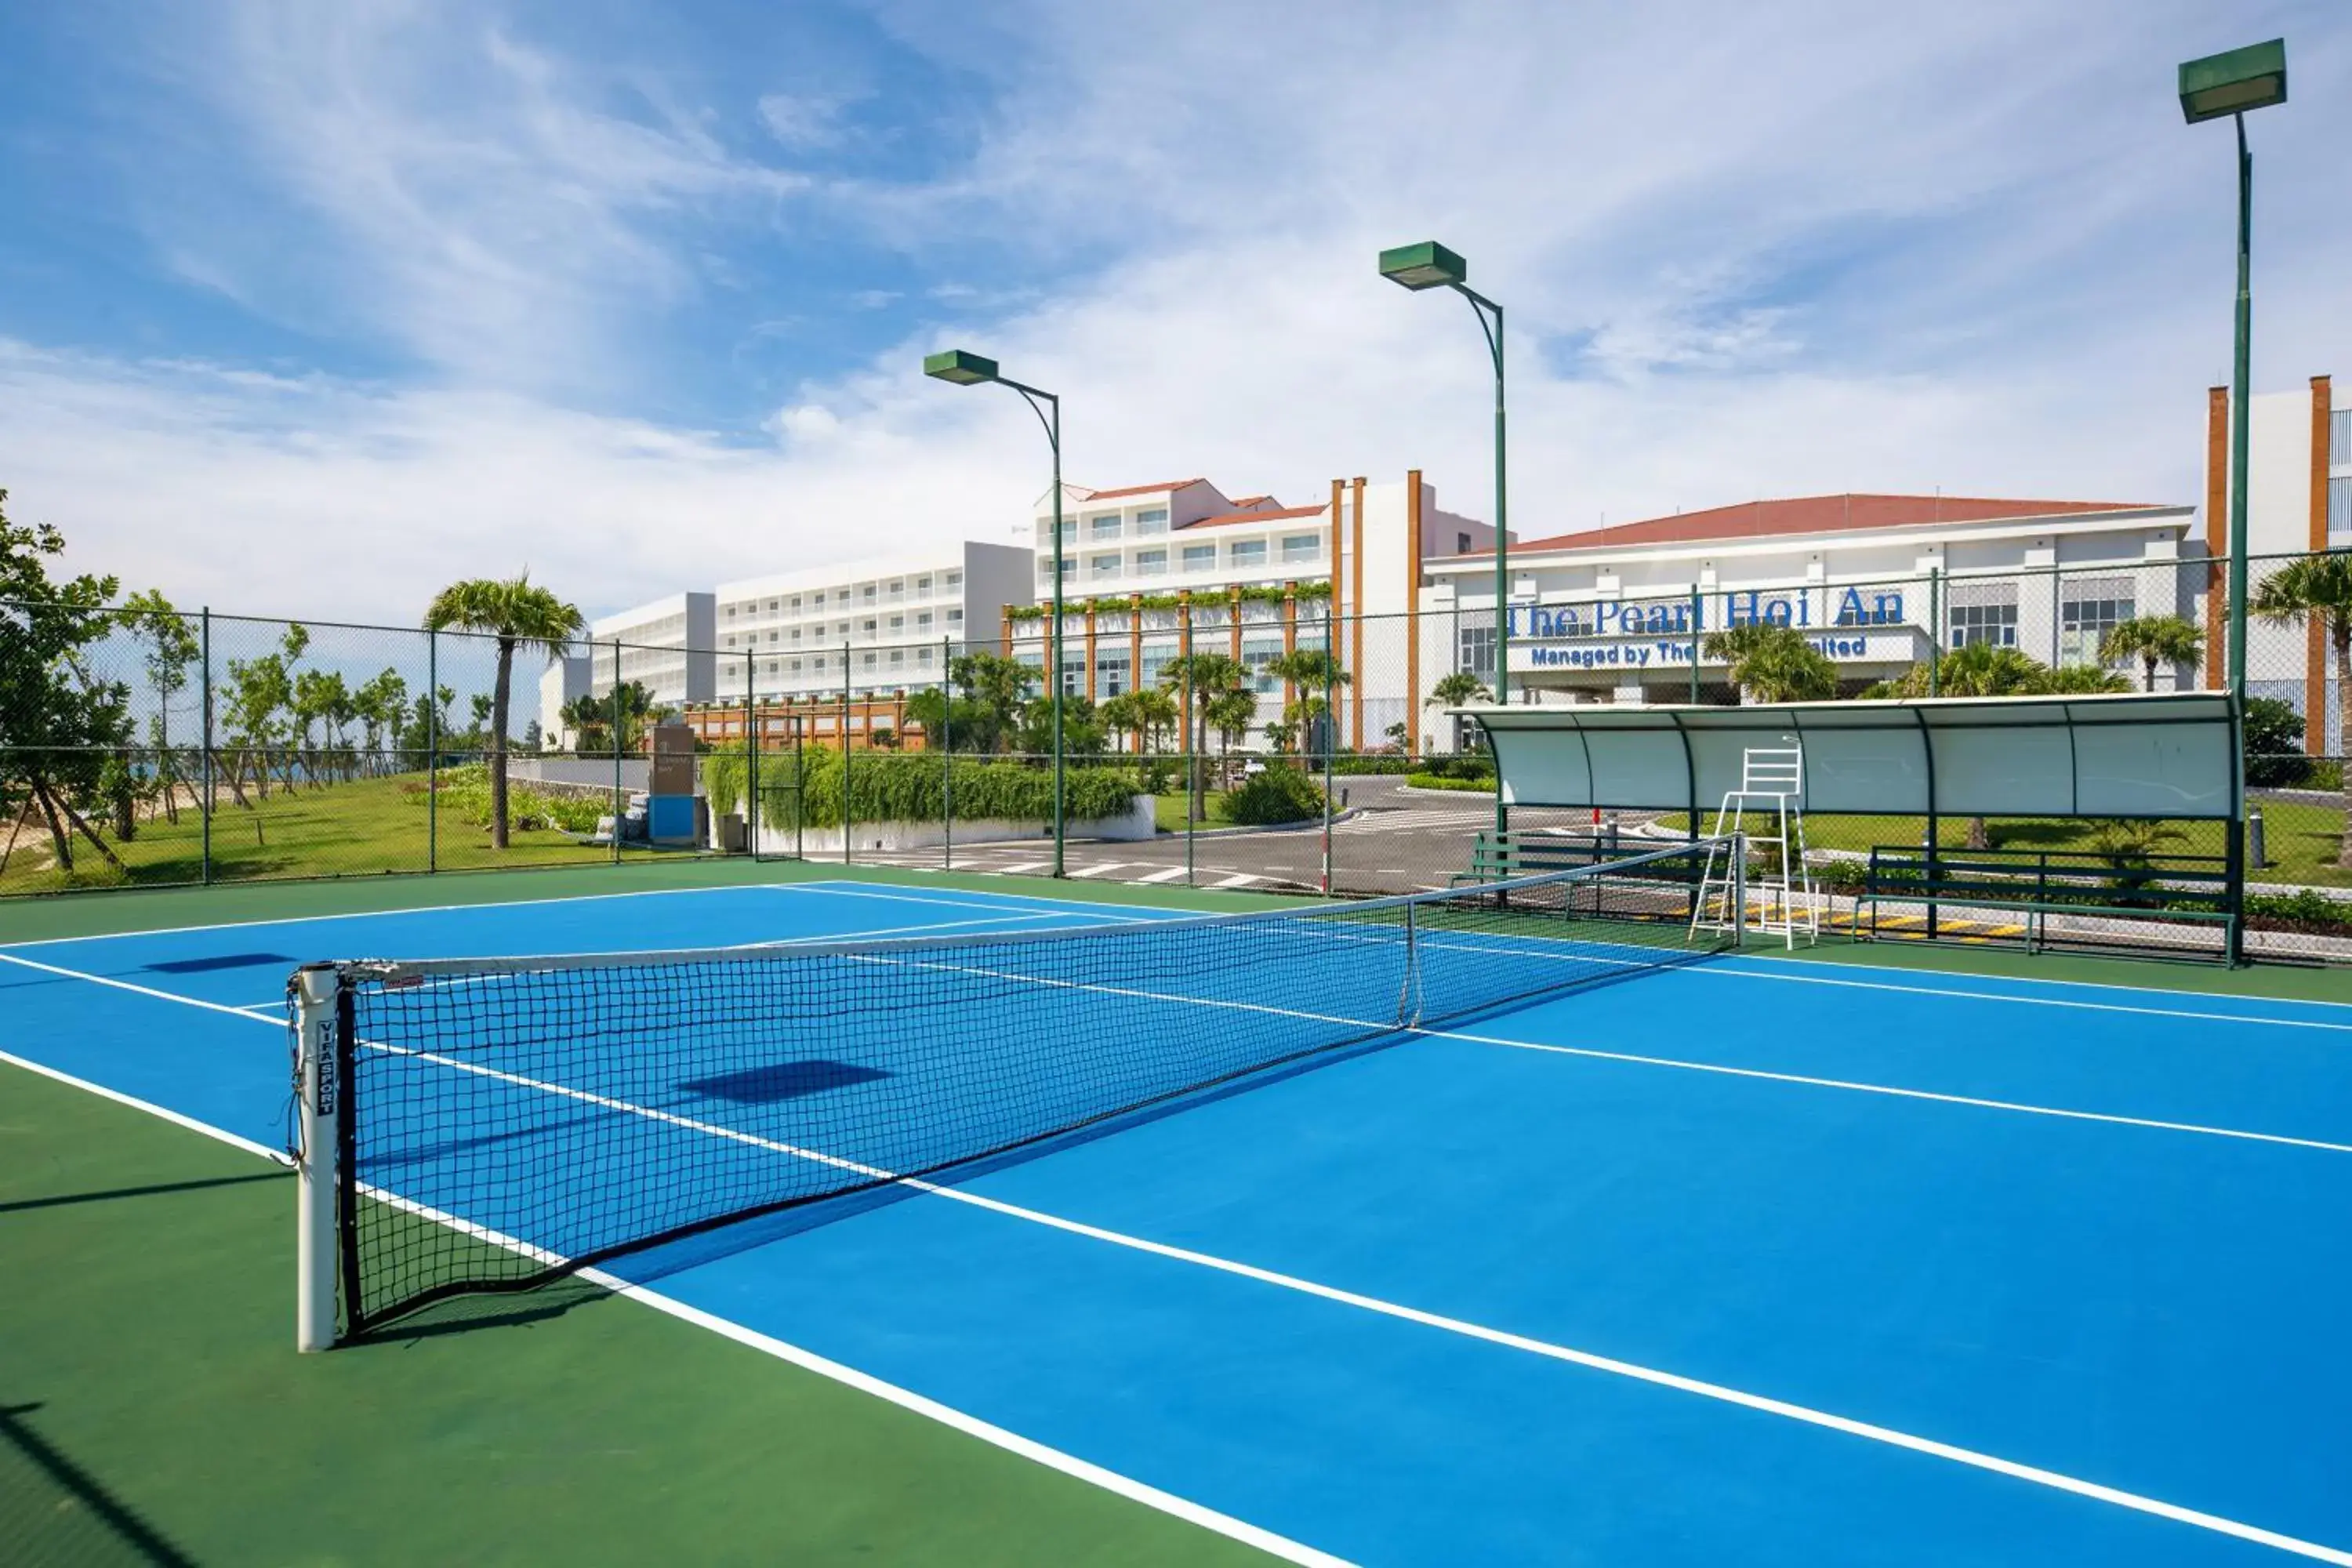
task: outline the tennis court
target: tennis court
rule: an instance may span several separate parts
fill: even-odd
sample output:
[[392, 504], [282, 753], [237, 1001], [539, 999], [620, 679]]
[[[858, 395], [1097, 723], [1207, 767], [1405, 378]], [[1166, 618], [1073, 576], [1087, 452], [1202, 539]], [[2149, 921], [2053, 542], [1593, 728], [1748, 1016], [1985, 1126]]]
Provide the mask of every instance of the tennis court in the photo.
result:
[[[299, 963], [371, 956], [431, 960], [953, 939], [991, 944], [945, 988], [831, 994], [782, 1060], [750, 1065], [701, 984], [643, 1001], [688, 1010], [725, 1050], [694, 1069], [675, 1029], [628, 1094], [554, 1052], [503, 1074], [439, 1130], [411, 1121], [367, 1174], [378, 1188], [536, 1249], [576, 1257], [607, 1209], [624, 1219], [716, 1174], [810, 1165], [775, 1126], [918, 1088], [985, 1124], [933, 1161], [887, 1143], [818, 1152], [923, 1181], [862, 1180], [601, 1265], [650, 1303], [1295, 1561], [1736, 1563], [2352, 1562], [2352, 1366], [2342, 1329], [2352, 1269], [2352, 1007], [2325, 1003], [1824, 964], [1745, 953], [1584, 964], [1569, 985], [1505, 1005], [1550, 957], [1529, 930], [1438, 931], [1422, 990], [1461, 994], [1403, 1030], [1364, 1001], [1389, 988], [1379, 927], [1286, 931], [1294, 956], [1217, 975], [1219, 932], [1169, 911], [933, 886], [809, 881], [194, 928], [0, 947], [7, 1055], [268, 1150], [286, 1144], [289, 1069], [283, 984]], [[1230, 1082], [1173, 1098], [1147, 1072], [1112, 1098], [1129, 1110], [1041, 1141], [1016, 1140], [1038, 1041], [1084, 1039], [1092, 1076], [1228, 1049], [1274, 1019], [1320, 1032], [1265, 1038]], [[1068, 952], [1147, 954], [1149, 982], [1024, 968], [1008, 987], [1006, 954]], [[383, 998], [440, 1028], [478, 987], [423, 974]], [[596, 1126], [657, 1129], [625, 1169], [564, 1171], [564, 1148], [610, 1152]], [[408, 1056], [394, 1065], [420, 1085], [479, 1077]]]

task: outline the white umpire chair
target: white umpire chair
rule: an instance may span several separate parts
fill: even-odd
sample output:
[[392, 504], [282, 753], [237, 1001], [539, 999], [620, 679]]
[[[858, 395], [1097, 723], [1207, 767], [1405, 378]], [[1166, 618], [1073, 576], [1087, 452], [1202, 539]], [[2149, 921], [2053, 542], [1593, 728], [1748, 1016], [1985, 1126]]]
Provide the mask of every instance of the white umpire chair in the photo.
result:
[[[1801, 931], [1810, 944], [1818, 940], [1818, 902], [1807, 863], [1803, 823], [1803, 749], [1791, 736], [1788, 746], [1745, 749], [1740, 784], [1723, 795], [1693, 913], [1691, 931], [1735, 931], [1748, 928], [1780, 936], [1791, 950]], [[1736, 862], [1742, 852], [1764, 862], [1755, 869]], [[1756, 826], [1749, 826], [1748, 812], [1756, 812]]]

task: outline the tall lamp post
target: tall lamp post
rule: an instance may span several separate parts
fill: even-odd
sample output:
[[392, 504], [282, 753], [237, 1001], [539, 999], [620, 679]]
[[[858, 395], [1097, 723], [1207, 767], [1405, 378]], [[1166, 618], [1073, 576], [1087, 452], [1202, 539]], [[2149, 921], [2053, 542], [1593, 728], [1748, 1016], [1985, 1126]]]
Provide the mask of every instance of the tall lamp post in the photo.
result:
[[2273, 40], [2187, 62], [2179, 67], [2179, 98], [2187, 121], [2193, 124], [2227, 116], [2235, 123], [2238, 146], [2238, 235], [2231, 428], [2231, 548], [2228, 584], [2228, 656], [2231, 693], [2242, 708], [2247, 680], [2249, 401], [2251, 318], [2250, 238], [2252, 164], [2242, 116], [2247, 110], [2286, 101], [2287, 83], [2284, 39]]
[[927, 355], [922, 368], [928, 376], [961, 386], [993, 382], [1019, 393], [1041, 420], [1053, 452], [1053, 595], [1048, 679], [1052, 715], [1053, 826], [1052, 876], [1058, 879], [1065, 875], [1065, 773], [1063, 642], [1064, 633], [1064, 535], [1058, 396], [1002, 376], [996, 361], [958, 349]]
[[[1408, 289], [1417, 291], [1441, 287], [1451, 288], [1468, 300], [1488, 342], [1495, 377], [1494, 435], [1495, 616], [1495, 696], [1498, 704], [1508, 705], [1507, 658], [1510, 626], [1507, 545], [1504, 308], [1466, 286], [1467, 267], [1464, 258], [1433, 241], [1381, 250], [1378, 263], [1381, 275]], [[1497, 779], [1496, 818], [1498, 845], [1507, 827], [1507, 815]]]

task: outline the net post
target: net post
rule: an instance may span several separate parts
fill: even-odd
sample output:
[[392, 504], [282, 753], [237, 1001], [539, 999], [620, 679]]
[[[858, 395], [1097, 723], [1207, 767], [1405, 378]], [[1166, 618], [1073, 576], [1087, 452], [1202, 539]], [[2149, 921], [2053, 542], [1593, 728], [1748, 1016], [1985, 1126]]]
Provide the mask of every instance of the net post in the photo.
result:
[[215, 872], [213, 858], [213, 824], [215, 786], [215, 746], [211, 649], [211, 615], [208, 605], [202, 609], [200, 640], [202, 731], [201, 857], [201, 879], [204, 885], [211, 886]]
[[437, 756], [440, 741], [438, 727], [437, 631], [429, 626], [426, 629], [427, 650], [426, 717], [425, 727], [427, 786], [426, 798], [427, 843], [427, 872], [437, 872]]
[[297, 1120], [298, 1237], [297, 1348], [301, 1352], [321, 1352], [334, 1345], [337, 1326], [338, 1099], [349, 1087], [338, 1081], [337, 1025], [341, 978], [334, 964], [314, 963], [299, 969], [289, 983], [294, 1016]]
[[942, 869], [952, 869], [952, 740], [951, 726], [952, 684], [949, 670], [952, 660], [952, 638], [944, 636], [941, 640], [940, 696], [941, 731], [939, 747], [942, 772]]

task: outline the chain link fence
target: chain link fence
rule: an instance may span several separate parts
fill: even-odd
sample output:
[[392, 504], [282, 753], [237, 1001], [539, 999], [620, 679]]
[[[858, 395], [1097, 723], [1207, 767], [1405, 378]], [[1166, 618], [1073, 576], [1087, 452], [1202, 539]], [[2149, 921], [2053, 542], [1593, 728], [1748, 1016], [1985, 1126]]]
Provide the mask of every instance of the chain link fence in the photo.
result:
[[[1711, 811], [1502, 809], [1474, 727], [1449, 715], [1496, 689], [1496, 628], [1491, 609], [1443, 604], [1402, 615], [1333, 617], [1319, 584], [1071, 606], [1062, 647], [1065, 819], [1055, 836], [1048, 627], [1034, 610], [1010, 611], [997, 638], [702, 650], [604, 642], [518, 654], [507, 680], [508, 844], [493, 845], [499, 647], [487, 636], [205, 614], [100, 611], [55, 668], [0, 686], [0, 894], [736, 854], [1240, 890], [1360, 895], [1438, 888], [1474, 873], [1496, 836], [1628, 849], [1709, 830]], [[2223, 683], [2220, 563], [2198, 559], [1802, 584], [1513, 606], [1508, 679], [1512, 702], [1737, 701], [1742, 694], [1706, 637], [1744, 618], [1782, 621], [1803, 633], [1834, 666], [1836, 695], [2210, 689]], [[2265, 958], [2352, 958], [2344, 757], [2352, 556], [2256, 560], [2247, 659], [2248, 945]], [[2224, 856], [2225, 824], [1948, 818], [1932, 826], [1937, 848], [2102, 868], [2112, 883], [2142, 888]], [[1932, 839], [1925, 818], [1814, 815], [1806, 848], [1832, 928], [1853, 924], [1874, 851], [1917, 850]], [[692, 732], [690, 829], [654, 835], [655, 729], [667, 721]], [[1921, 910], [1922, 928], [2000, 941], [2017, 922]]]

